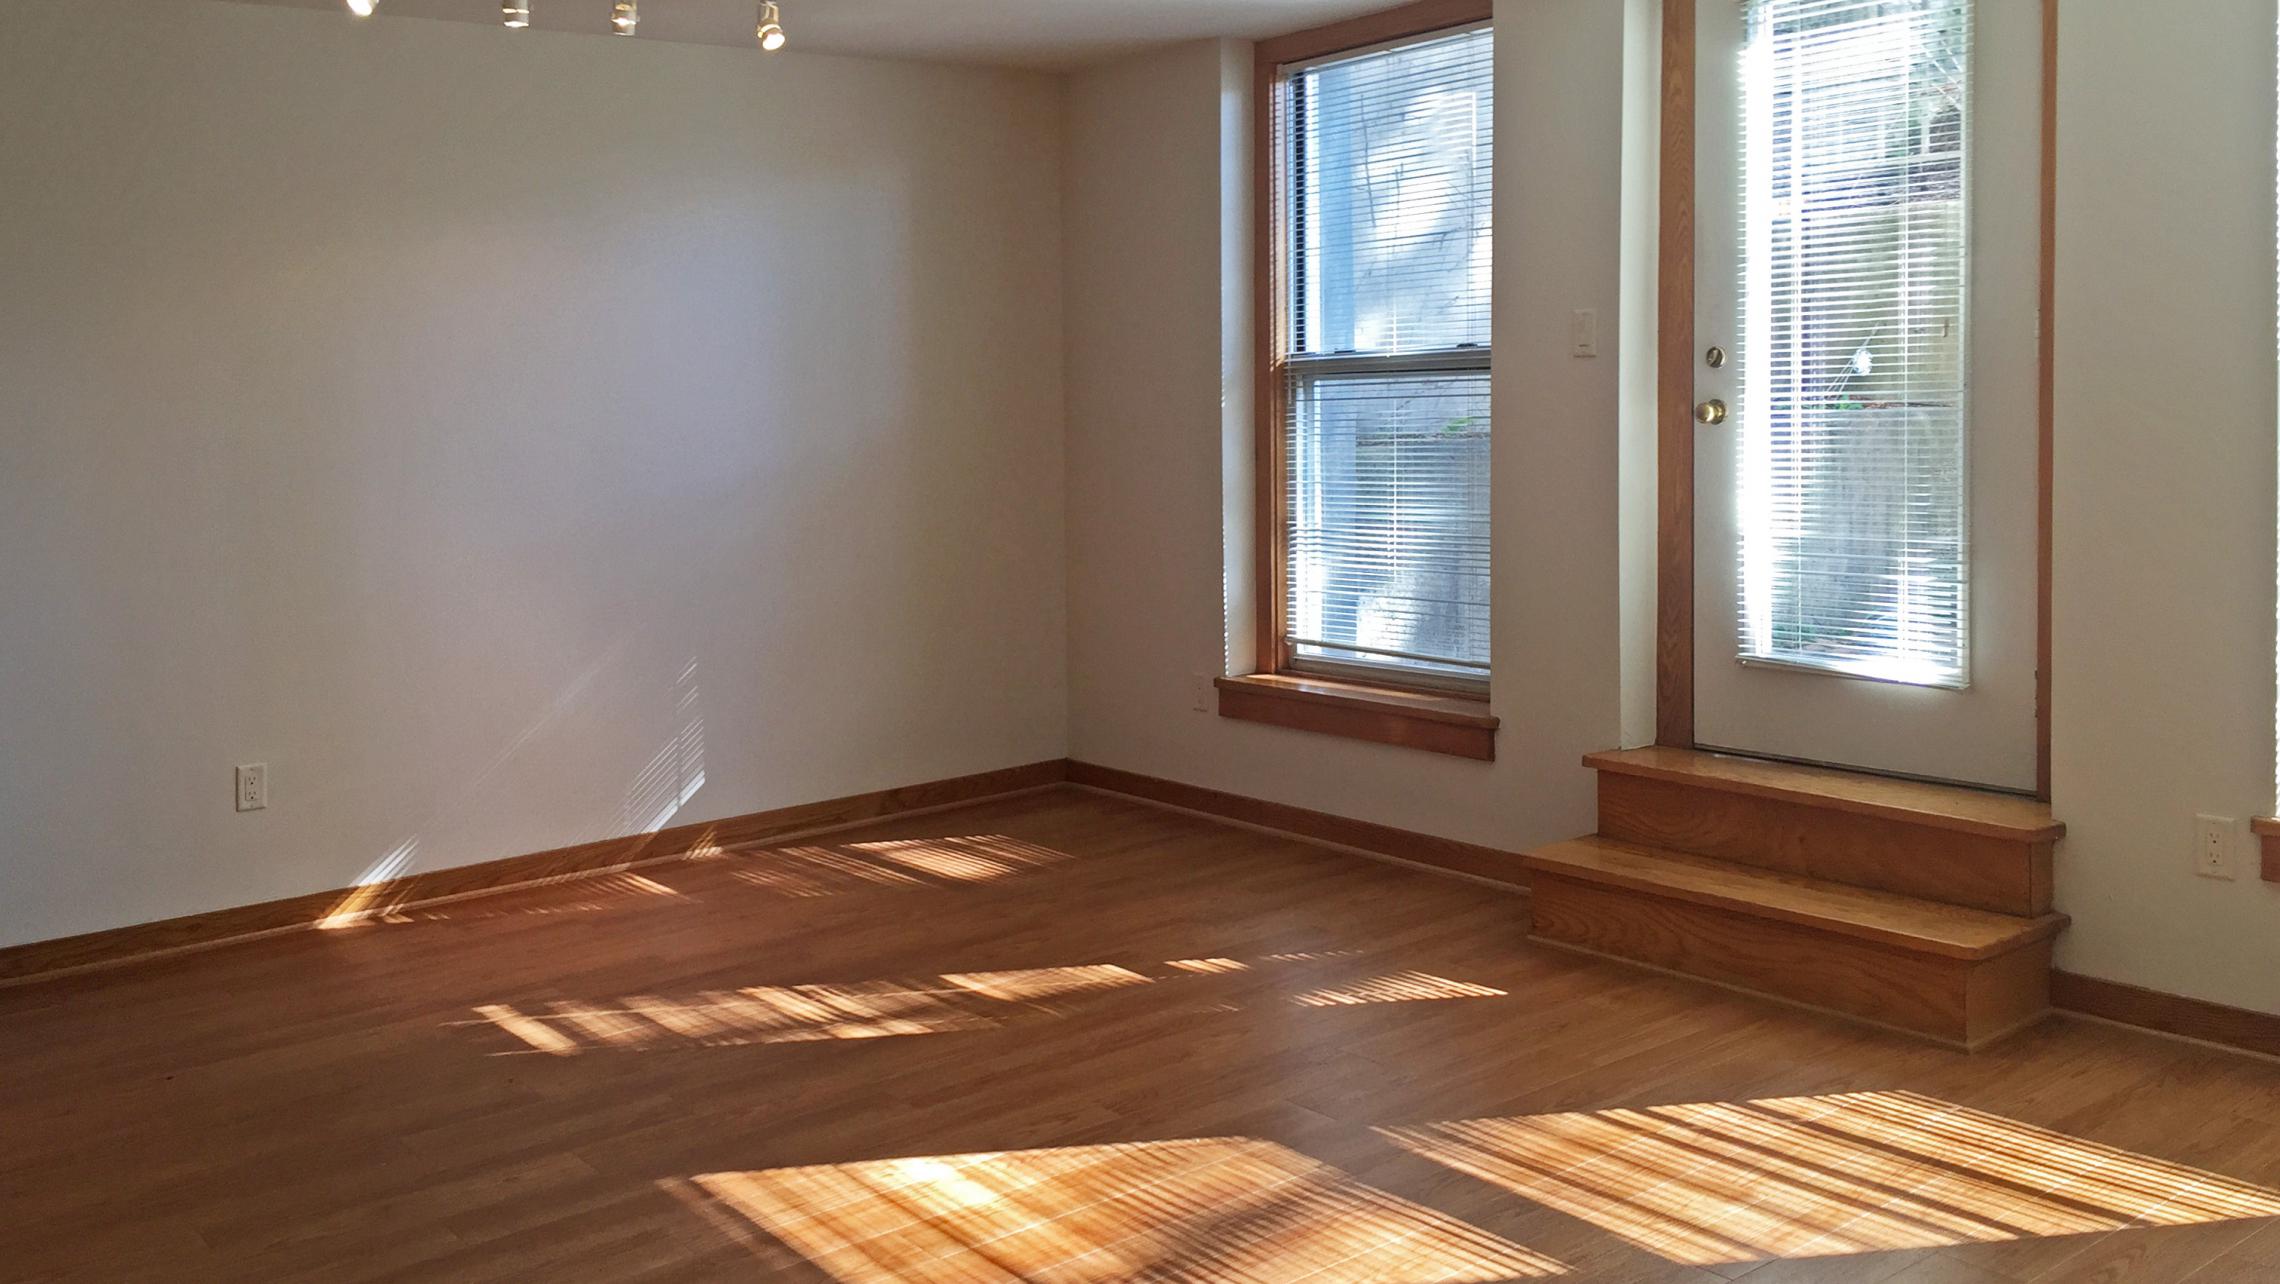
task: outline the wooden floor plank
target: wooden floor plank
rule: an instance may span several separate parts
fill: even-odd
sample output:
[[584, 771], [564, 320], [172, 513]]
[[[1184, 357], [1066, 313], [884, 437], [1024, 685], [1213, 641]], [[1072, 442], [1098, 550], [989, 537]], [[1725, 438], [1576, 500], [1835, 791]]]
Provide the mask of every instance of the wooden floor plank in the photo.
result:
[[1524, 942], [1524, 903], [1468, 885], [1086, 791], [1057, 790], [588, 883], [568, 883], [0, 992], [0, 1278], [82, 1280], [1225, 1280], [1858, 1281], [2268, 1279], [2280, 1258], [2280, 1066], [2090, 1023], [2052, 1022], [1978, 1057]]

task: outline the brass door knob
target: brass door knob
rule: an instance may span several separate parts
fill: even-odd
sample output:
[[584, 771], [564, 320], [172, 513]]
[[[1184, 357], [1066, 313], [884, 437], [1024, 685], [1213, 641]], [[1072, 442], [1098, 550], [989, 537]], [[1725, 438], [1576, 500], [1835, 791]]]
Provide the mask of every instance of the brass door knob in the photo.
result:
[[1695, 417], [1701, 425], [1716, 425], [1725, 422], [1728, 413], [1726, 405], [1722, 400], [1713, 398], [1699, 403], [1695, 409]]

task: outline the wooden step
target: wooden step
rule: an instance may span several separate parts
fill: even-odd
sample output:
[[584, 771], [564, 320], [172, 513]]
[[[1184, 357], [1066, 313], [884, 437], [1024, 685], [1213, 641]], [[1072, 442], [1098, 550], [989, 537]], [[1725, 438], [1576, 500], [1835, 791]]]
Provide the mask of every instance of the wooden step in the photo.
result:
[[2051, 940], [2067, 921], [2063, 915], [2007, 916], [1594, 836], [1552, 844], [1530, 853], [1532, 939], [1611, 955], [1845, 1014], [1968, 1049], [2027, 1025], [2047, 1011]]
[[2004, 914], [2036, 917], [2050, 910], [2052, 850], [2064, 831], [2045, 803], [2009, 795], [1698, 751], [1654, 747], [1589, 754], [1583, 763], [1599, 772], [1599, 834], [1640, 845]]

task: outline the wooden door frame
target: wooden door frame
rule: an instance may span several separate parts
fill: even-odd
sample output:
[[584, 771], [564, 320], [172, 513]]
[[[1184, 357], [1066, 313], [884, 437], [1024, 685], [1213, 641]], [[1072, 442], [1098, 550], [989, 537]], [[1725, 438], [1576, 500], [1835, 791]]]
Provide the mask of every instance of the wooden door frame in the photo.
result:
[[[1657, 446], [1657, 536], [1656, 744], [1695, 748], [1695, 613], [1694, 228], [1696, 0], [1663, 0], [1662, 29], [1658, 237]], [[2051, 793], [2051, 607], [2056, 125], [2057, 0], [2042, 0], [2042, 56], [2037, 442], [2036, 653], [2036, 794], [2047, 802]]]

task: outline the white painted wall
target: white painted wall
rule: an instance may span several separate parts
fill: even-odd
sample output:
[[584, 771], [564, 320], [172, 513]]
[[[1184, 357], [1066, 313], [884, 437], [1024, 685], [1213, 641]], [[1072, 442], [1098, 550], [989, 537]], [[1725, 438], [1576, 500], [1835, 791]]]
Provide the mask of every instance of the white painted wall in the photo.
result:
[[2274, 800], [2275, 501], [2274, 60], [2274, 0], [2197, 0], [2188, 8], [2129, 0], [2065, 0], [2060, 23], [2054, 498], [2054, 812], [2069, 825], [2055, 880], [2060, 906], [2076, 919], [2059, 944], [2059, 964], [2069, 970], [2231, 1004], [2280, 1012], [2280, 886], [2259, 882], [2246, 847], [2240, 882], [2198, 880], [2188, 871], [2192, 815], [2243, 817], [2272, 811]]
[[[1226, 669], [1222, 569], [1241, 571], [1248, 538], [1222, 543], [1223, 517], [1249, 522], [1248, 485], [1250, 386], [1227, 377], [1222, 348], [1239, 322], [1220, 314], [1228, 238], [1246, 239], [1248, 163], [1242, 111], [1251, 89], [1248, 45], [1196, 43], [1076, 75], [1070, 81], [1066, 171], [1071, 747], [1085, 761], [1506, 848], [1589, 830], [1593, 783], [1579, 756], [1621, 739], [1625, 673], [1618, 645], [1623, 596], [1618, 547], [1620, 361], [1568, 356], [1569, 309], [1598, 308], [1603, 335], [1624, 335], [1628, 309], [1652, 300], [1622, 277], [1626, 28], [1652, 7], [1585, 0], [1526, 0], [1498, 6], [1496, 353], [1494, 709], [1505, 722], [1492, 765], [1222, 719], [1193, 711], [1198, 685]], [[1231, 579], [1235, 628], [1245, 625], [1250, 586]]]
[[[1039, 76], [736, 51], [177, 0], [0, 1], [0, 945], [336, 887], [373, 872], [432, 869], [621, 833], [650, 823], [698, 779], [676, 823], [1061, 756], [1065, 751], [1057, 81]], [[231, 765], [270, 763], [271, 809], [233, 814]]]
[[[170, 0], [0, 4], [0, 945], [342, 885], [390, 863], [429, 869], [638, 829], [694, 778], [700, 725], [704, 782], [674, 819], [691, 820], [1060, 755], [1512, 849], [1590, 827], [1588, 750], [1641, 737], [1641, 484], [1638, 361], [1651, 294], [1621, 252], [1639, 248], [1644, 172], [1613, 163], [1652, 115], [1652, 0], [1528, 0], [1500, 6], [1496, 506], [1500, 761], [1485, 765], [1217, 719], [1189, 708], [1247, 618], [1248, 310], [1220, 287], [1248, 276], [1248, 46], [1180, 46], [1055, 81], [1023, 76], [495, 31]], [[2280, 1012], [2280, 887], [2190, 877], [2189, 817], [2272, 809], [2274, 670], [2273, 0], [2200, 0], [2193, 23], [2133, 0], [2068, 0], [2061, 40], [2055, 722], [2065, 968]], [[1594, 306], [1626, 357], [1568, 358], [1566, 313]], [[232, 814], [229, 766], [269, 761], [273, 808]]]

